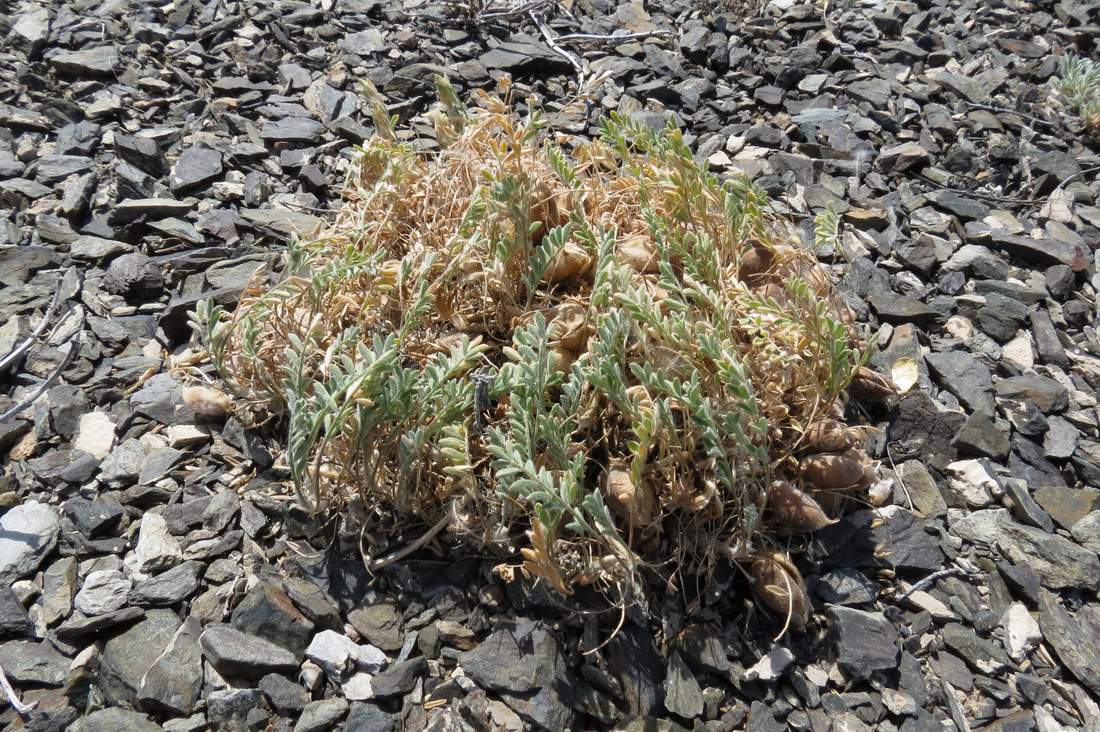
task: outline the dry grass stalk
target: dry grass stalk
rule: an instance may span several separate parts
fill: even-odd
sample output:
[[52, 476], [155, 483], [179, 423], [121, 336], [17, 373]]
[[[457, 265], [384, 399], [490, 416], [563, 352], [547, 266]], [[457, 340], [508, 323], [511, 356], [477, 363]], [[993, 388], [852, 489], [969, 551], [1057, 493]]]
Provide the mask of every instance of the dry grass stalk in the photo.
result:
[[[765, 210], [766, 199], [748, 180], [720, 181], [697, 164], [677, 131], [654, 132], [623, 118], [606, 120], [600, 140], [577, 142], [567, 155], [543, 129], [537, 112], [521, 120], [504, 98], [482, 94], [471, 111], [441, 82], [441, 107], [432, 113], [439, 150], [429, 154], [399, 139], [373, 90], [377, 135], [364, 146], [347, 186], [346, 203], [326, 237], [291, 248], [286, 276], [272, 288], [255, 283], [231, 316], [210, 306], [200, 310], [197, 326], [229, 386], [253, 406], [287, 416], [289, 469], [304, 504], [315, 511], [338, 506], [357, 493], [370, 513], [382, 519], [436, 522], [449, 513], [451, 531], [482, 547], [523, 554], [523, 568], [563, 593], [585, 583], [622, 597], [639, 588], [642, 568], [673, 559], [673, 571], [706, 573], [720, 556], [752, 566], [764, 601], [800, 624], [808, 612], [797, 569], [770, 549], [767, 534], [814, 530], [830, 522], [813, 496], [862, 482], [866, 466], [847, 433], [820, 447], [830, 417], [862, 363], [854, 332], [833, 304], [830, 285], [814, 261]], [[837, 453], [799, 470], [802, 456], [831, 449]], [[772, 481], [784, 486], [772, 511], [767, 510]]]

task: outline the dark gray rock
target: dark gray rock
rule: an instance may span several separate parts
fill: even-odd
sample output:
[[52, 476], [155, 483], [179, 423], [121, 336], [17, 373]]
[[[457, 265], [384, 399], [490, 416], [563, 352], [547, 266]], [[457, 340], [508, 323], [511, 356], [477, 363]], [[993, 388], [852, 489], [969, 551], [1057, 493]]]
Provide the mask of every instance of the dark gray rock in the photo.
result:
[[81, 532], [89, 538], [98, 538], [107, 535], [117, 527], [124, 514], [123, 507], [114, 496], [103, 496], [93, 501], [77, 496], [66, 501], [62, 506], [65, 514], [77, 527]]
[[34, 626], [27, 613], [26, 609], [8, 586], [0, 586], [0, 638], [20, 637], [29, 635], [33, 632]]
[[272, 142], [315, 144], [320, 142], [325, 129], [323, 125], [311, 119], [303, 117], [288, 117], [282, 119], [269, 121], [264, 124], [260, 132], [260, 138]]
[[158, 295], [164, 288], [165, 280], [160, 268], [151, 261], [149, 257], [139, 252], [129, 252], [118, 257], [111, 262], [103, 279], [101, 285], [107, 292], [130, 298], [148, 298]]
[[1009, 657], [1001, 646], [978, 636], [973, 630], [957, 623], [949, 623], [942, 630], [942, 636], [945, 644], [963, 659], [968, 665], [981, 674], [994, 675], [1004, 670], [1010, 663]]
[[896, 668], [898, 656], [898, 634], [896, 629], [881, 613], [864, 611], [842, 606], [829, 606], [829, 612], [833, 619], [837, 648], [837, 660], [848, 673], [857, 678], [867, 679], [876, 671]]
[[94, 168], [94, 160], [88, 157], [76, 155], [48, 155], [39, 159], [36, 180], [46, 185], [53, 185], [72, 175], [78, 175]]
[[1051, 238], [1040, 239], [997, 232], [993, 236], [994, 242], [1012, 255], [1041, 265], [1062, 264], [1077, 272], [1086, 270], [1089, 265], [1087, 253], [1083, 245]]
[[173, 612], [163, 609], [149, 610], [144, 619], [124, 632], [109, 639], [104, 646], [100, 662], [99, 685], [108, 703], [137, 705], [143, 678], [176, 635], [181, 623]]
[[222, 154], [215, 150], [201, 146], [194, 146], [184, 150], [173, 167], [169, 179], [169, 184], [173, 192], [178, 193], [190, 191], [204, 186], [219, 178], [223, 174]]
[[405, 695], [413, 689], [417, 680], [426, 673], [427, 667], [426, 659], [422, 656], [414, 658], [392, 664], [371, 679], [371, 687], [375, 698], [382, 699]]
[[348, 620], [360, 635], [370, 643], [385, 651], [394, 652], [401, 650], [404, 638], [401, 629], [401, 617], [394, 603], [387, 601], [382, 601], [364, 607], [356, 608], [348, 614]]
[[930, 467], [942, 470], [956, 458], [957, 453], [951, 443], [967, 417], [960, 410], [947, 410], [923, 391], [912, 390], [899, 401], [898, 408], [889, 429], [889, 438], [895, 446], [891, 451], [895, 460], [919, 459]]
[[203, 512], [202, 523], [205, 528], [215, 531], [225, 531], [230, 527], [240, 507], [240, 499], [234, 491], [226, 490], [212, 497]]
[[1022, 522], [1039, 528], [1049, 533], [1054, 531], [1054, 524], [1049, 514], [1039, 506], [1029, 492], [1026, 481], [1016, 478], [1009, 478], [1002, 481], [1011, 504], [1010, 507], [1014, 515]]
[[291, 576], [283, 579], [282, 584], [283, 588], [298, 609], [319, 629], [343, 630], [343, 621], [335, 600], [323, 589], [310, 580], [300, 577]]
[[852, 569], [839, 569], [827, 573], [819, 578], [814, 588], [814, 592], [824, 601], [829, 604], [844, 605], [857, 605], [873, 602], [878, 593], [876, 584], [872, 581], [862, 572]]
[[1081, 547], [1072, 541], [1055, 534], [1049, 534], [1039, 529], [1014, 523], [1007, 523], [997, 535], [996, 545], [1009, 560], [1018, 565], [1025, 565], [1037, 574], [1045, 587], [1056, 589], [1071, 587], [1095, 587], [1100, 580], [1100, 561], [1095, 553]]
[[57, 627], [56, 631], [58, 638], [70, 642], [75, 642], [108, 629], [128, 625], [145, 617], [145, 610], [139, 607], [129, 606], [115, 611], [94, 616], [88, 617], [75, 613], [65, 622]]
[[118, 732], [122, 730], [129, 732], [163, 732], [163, 728], [154, 722], [145, 714], [116, 707], [109, 707], [91, 713], [81, 719], [72, 729], [76, 732]]
[[943, 315], [915, 298], [891, 293], [873, 293], [867, 299], [874, 311], [882, 321], [889, 323], [928, 323], [942, 319]]
[[273, 672], [287, 672], [295, 670], [300, 660], [300, 656], [262, 638], [242, 632], [227, 625], [216, 624], [207, 627], [203, 633], [200, 640], [205, 657], [223, 675], [246, 678], [258, 678]]
[[996, 459], [1006, 458], [1011, 448], [1008, 434], [997, 426], [990, 415], [980, 412], [974, 412], [968, 418], [954, 438], [952, 442], [960, 457], [988, 457]]
[[50, 57], [50, 62], [58, 71], [78, 76], [107, 76], [116, 74], [121, 68], [121, 57], [117, 48], [110, 46], [100, 46], [91, 48], [60, 52]]
[[158, 177], [165, 172], [167, 168], [164, 157], [155, 140], [147, 137], [132, 136], [116, 132], [114, 136], [114, 147], [116, 153], [122, 160], [140, 170]]
[[314, 634], [314, 625], [295, 606], [287, 594], [279, 588], [266, 582], [258, 582], [241, 601], [232, 614], [231, 624], [238, 630], [267, 640], [290, 651], [300, 658]]
[[59, 686], [65, 681], [70, 663], [70, 659], [63, 655], [46, 641], [13, 640], [0, 645], [0, 665], [11, 682], [18, 684], [29, 684], [49, 686]]
[[[855, 511], [841, 518], [839, 522], [821, 530], [816, 534], [823, 568], [867, 568], [885, 566], [906, 570], [935, 571], [943, 567], [944, 555], [937, 541], [925, 531], [926, 523], [904, 509], [894, 508], [875, 512], [867, 510]], [[880, 549], [890, 552], [884, 555]]]
[[149, 578], [142, 580], [135, 584], [130, 593], [130, 602], [141, 607], [164, 607], [176, 604], [190, 597], [198, 590], [204, 567], [200, 562], [187, 561]]
[[669, 657], [668, 668], [664, 682], [664, 705], [669, 712], [688, 719], [692, 719], [701, 715], [704, 707], [702, 691], [691, 670], [675, 650]]
[[993, 415], [992, 379], [989, 369], [972, 355], [963, 351], [956, 350], [946, 352], [926, 354], [925, 359], [936, 381], [949, 391], [971, 410], [988, 415]]
[[384, 711], [373, 703], [357, 702], [351, 704], [344, 726], [344, 732], [391, 732], [396, 728], [393, 715]]
[[1048, 310], [1040, 309], [1029, 313], [1029, 319], [1031, 326], [1031, 332], [1034, 337], [1039, 358], [1042, 363], [1068, 369], [1070, 362]]
[[499, 44], [482, 55], [479, 59], [487, 70], [507, 71], [514, 72], [530, 68], [536, 65], [545, 70], [565, 70], [570, 68], [568, 62], [544, 44], [529, 38], [513, 35], [513, 40]]
[[1035, 404], [1040, 411], [1047, 415], [1065, 410], [1068, 405], [1068, 392], [1064, 386], [1053, 379], [1037, 374], [1027, 374], [1003, 379], [996, 384], [996, 394], [1001, 399], [1028, 400]]
[[1053, 459], [1065, 459], [1071, 457], [1076, 451], [1081, 432], [1067, 420], [1058, 416], [1052, 416], [1048, 421], [1048, 429], [1044, 436], [1043, 449], [1045, 457]]
[[143, 708], [179, 715], [190, 715], [199, 699], [203, 679], [202, 656], [199, 641], [201, 629], [198, 619], [193, 616], [187, 618], [177, 630], [166, 647], [143, 676], [138, 694], [139, 700]]
[[280, 714], [286, 716], [293, 716], [300, 712], [310, 700], [309, 694], [302, 686], [279, 674], [269, 674], [260, 679], [258, 686], [272, 707]]
[[207, 717], [213, 730], [224, 732], [244, 732], [251, 731], [258, 732], [264, 729], [270, 716], [264, 707], [263, 694], [256, 688], [235, 688], [213, 691], [207, 696]]
[[1059, 605], [1056, 596], [1042, 589], [1039, 594], [1039, 624], [1045, 640], [1052, 646], [1061, 662], [1086, 686], [1096, 694], [1100, 694], [1100, 645], [1082, 640], [1100, 637], [1100, 609], [1095, 604], [1085, 605], [1074, 615]]
[[986, 294], [986, 304], [977, 309], [978, 323], [984, 332], [1000, 343], [1005, 343], [1015, 337], [1017, 332], [1028, 318], [1028, 307], [1020, 301], [996, 292]]
[[340, 698], [334, 698], [315, 701], [306, 705], [293, 729], [296, 732], [324, 732], [333, 728], [348, 712], [348, 702]]
[[509, 707], [529, 723], [540, 729], [561, 729], [570, 725], [573, 717], [571, 675], [557, 640], [542, 625], [529, 621], [504, 623], [473, 650], [459, 654], [459, 664], [470, 678], [484, 689], [497, 692]]

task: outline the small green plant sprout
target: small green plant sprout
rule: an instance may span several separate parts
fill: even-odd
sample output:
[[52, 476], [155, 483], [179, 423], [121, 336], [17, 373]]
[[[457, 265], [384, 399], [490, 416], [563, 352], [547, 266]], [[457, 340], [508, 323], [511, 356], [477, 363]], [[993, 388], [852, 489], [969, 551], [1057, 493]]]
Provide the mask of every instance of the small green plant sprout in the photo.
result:
[[1054, 82], [1054, 88], [1061, 95], [1068, 105], [1081, 119], [1087, 128], [1094, 132], [1100, 130], [1100, 62], [1075, 55], [1068, 52], [1059, 59], [1059, 73]]
[[363, 145], [346, 187], [346, 203], [323, 238], [294, 245], [281, 282], [247, 288], [235, 313], [201, 307], [196, 326], [214, 362], [240, 400], [283, 417], [288, 441], [285, 463], [303, 505], [314, 511], [338, 510], [357, 496], [371, 521], [439, 526], [476, 548], [521, 557], [523, 571], [565, 594], [589, 585], [620, 601], [636, 601], [649, 572], [679, 583], [687, 574], [706, 576], [720, 559], [736, 561], [750, 575], [762, 600], [795, 625], [805, 620], [807, 603], [798, 572], [774, 538], [825, 527], [843, 492], [866, 485], [872, 473], [858, 431], [840, 421], [849, 390], [869, 379], [858, 336], [823, 270], [783, 223], [768, 216], [766, 195], [746, 179], [722, 181], [698, 165], [677, 129], [654, 131], [623, 115], [604, 119], [597, 140], [558, 140], [545, 128], [537, 109], [520, 118], [506, 97], [475, 93], [476, 107], [467, 110], [445, 80], [439, 80], [441, 107], [429, 113], [438, 147], [429, 153], [397, 133], [376, 91], [368, 91], [381, 132]]

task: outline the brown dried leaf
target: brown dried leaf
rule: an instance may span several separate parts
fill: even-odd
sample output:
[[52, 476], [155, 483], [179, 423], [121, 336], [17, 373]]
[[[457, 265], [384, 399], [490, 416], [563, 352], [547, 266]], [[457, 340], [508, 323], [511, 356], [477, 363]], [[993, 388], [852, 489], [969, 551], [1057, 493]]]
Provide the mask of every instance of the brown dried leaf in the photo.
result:
[[791, 534], [808, 533], [836, 523], [836, 520], [828, 517], [817, 502], [810, 496], [786, 480], [781, 479], [773, 481], [769, 489], [767, 509], [776, 531]]
[[785, 555], [779, 551], [756, 557], [750, 567], [753, 589], [760, 598], [769, 608], [785, 617], [790, 615], [790, 626], [800, 629], [805, 626], [810, 614], [810, 604], [801, 574]]

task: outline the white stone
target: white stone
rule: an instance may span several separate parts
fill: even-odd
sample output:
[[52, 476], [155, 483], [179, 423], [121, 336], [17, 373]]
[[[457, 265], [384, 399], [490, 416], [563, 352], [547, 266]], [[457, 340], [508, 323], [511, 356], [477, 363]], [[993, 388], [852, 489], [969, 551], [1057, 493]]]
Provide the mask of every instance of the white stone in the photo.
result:
[[320, 667], [308, 660], [302, 663], [299, 675], [300, 682], [310, 691], [315, 691], [319, 689], [323, 682], [324, 673]]
[[970, 506], [976, 508], [982, 508], [992, 503], [994, 498], [1002, 494], [1003, 490], [996, 478], [989, 472], [981, 461], [973, 459], [953, 462], [946, 466], [949, 488]]
[[9, 585], [36, 570], [43, 559], [56, 545], [59, 529], [59, 519], [54, 509], [36, 501], [27, 501], [11, 509], [0, 518], [0, 584]]
[[346, 681], [341, 684], [341, 689], [345, 697], [349, 701], [364, 701], [373, 698], [372, 679], [372, 675], [364, 672], [357, 672]]
[[950, 335], [963, 341], [969, 340], [973, 336], [974, 330], [972, 322], [968, 319], [958, 315], [949, 317], [945, 325], [945, 329]]
[[987, 544], [994, 544], [1005, 527], [1012, 522], [1007, 509], [1003, 508], [998, 508], [969, 512], [958, 520], [949, 522], [949, 529], [950, 533], [962, 539]]
[[883, 705], [893, 714], [897, 716], [908, 716], [915, 715], [917, 711], [917, 707], [915, 699], [910, 695], [902, 691], [883, 687], [881, 695]]
[[73, 442], [73, 448], [88, 453], [101, 461], [109, 454], [115, 443], [115, 424], [111, 419], [109, 415], [103, 412], [93, 411], [80, 416], [77, 432]]
[[956, 620], [957, 616], [948, 606], [930, 594], [921, 590], [913, 591], [906, 600], [911, 603], [916, 607], [921, 610], [927, 611], [934, 619], [943, 620]]
[[326, 629], [316, 634], [305, 651], [306, 657], [315, 663], [331, 677], [339, 679], [352, 668], [358, 655], [358, 647], [356, 643], [346, 636], [330, 629]]
[[85, 579], [84, 583], [74, 602], [76, 609], [87, 616], [102, 615], [119, 609], [125, 606], [132, 584], [131, 580], [127, 578], [117, 570], [103, 570], [90, 573]]
[[1016, 602], [1007, 608], [1001, 620], [1005, 633], [1004, 642], [1007, 653], [1013, 660], [1020, 662], [1025, 658], [1030, 650], [1043, 640], [1043, 635], [1037, 622], [1022, 603]]
[[773, 649], [762, 657], [758, 662], [744, 672], [745, 681], [772, 681], [780, 678], [794, 660], [794, 655], [788, 648], [780, 646]]
[[160, 514], [149, 512], [143, 514], [139, 530], [137, 545], [133, 554], [136, 570], [144, 574], [154, 573], [171, 567], [180, 562], [183, 558], [179, 543], [169, 532], [165, 519]]
[[368, 644], [362, 644], [357, 646], [357, 650], [355, 660], [358, 667], [363, 670], [375, 673], [381, 670], [387, 664], [387, 658], [384, 652], [372, 645]]
[[1053, 717], [1053, 715], [1040, 705], [1036, 705], [1033, 709], [1035, 716], [1036, 725], [1038, 732], [1064, 732], [1065, 728]]
[[169, 447], [176, 448], [183, 448], [207, 442], [210, 438], [209, 432], [194, 425], [184, 424], [186, 425], [172, 425], [167, 428], [167, 443]]
[[1017, 367], [1020, 371], [1027, 372], [1032, 370], [1035, 364], [1034, 355], [1029, 334], [1025, 331], [1021, 331], [1017, 336], [1002, 346], [1002, 357], [1007, 361]]

